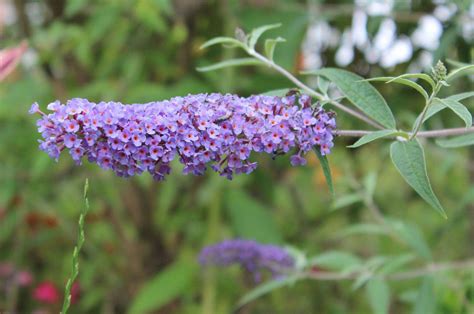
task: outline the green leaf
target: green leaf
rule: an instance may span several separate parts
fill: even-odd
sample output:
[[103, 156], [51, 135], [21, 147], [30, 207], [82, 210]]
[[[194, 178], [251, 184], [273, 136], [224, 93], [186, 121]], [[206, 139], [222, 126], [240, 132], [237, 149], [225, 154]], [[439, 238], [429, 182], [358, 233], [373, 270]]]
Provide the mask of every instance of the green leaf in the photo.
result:
[[366, 81], [382, 81], [388, 83], [397, 83], [405, 85], [411, 87], [417, 91], [427, 100], [429, 96], [422, 86], [421, 86], [415, 82], [404, 78], [398, 77], [376, 77], [378, 78], [374, 78], [363, 80]]
[[201, 44], [200, 49], [204, 49], [206, 48], [217, 44], [228, 45], [231, 47], [240, 47], [244, 49], [246, 49], [246, 48], [245, 44], [238, 40], [234, 38], [230, 37], [216, 37], [214, 38], [209, 40], [202, 45]]
[[398, 78], [414, 78], [421, 79], [428, 83], [429, 83], [433, 90], [435, 89], [436, 85], [436, 84], [432, 78], [428, 74], [420, 73], [407, 73], [409, 74], [405, 74], [395, 77]]
[[386, 219], [393, 229], [405, 243], [409, 246], [421, 257], [429, 261], [432, 260], [432, 255], [429, 246], [424, 238], [422, 233], [416, 225], [403, 222], [399, 220]]
[[[443, 103], [438, 101], [439, 102], [433, 102], [428, 109], [424, 119], [423, 123], [436, 114], [446, 108], [447, 108]], [[467, 98], [472, 97], [474, 96], [474, 92], [465, 92], [463, 93], [457, 94], [450, 96], [444, 99], [454, 100], [452, 101], [458, 101], [458, 102]], [[416, 121], [415, 120], [415, 125], [416, 125], [419, 119], [418, 117]]]
[[335, 192], [332, 179], [331, 171], [327, 157], [322, 155], [319, 149], [315, 147], [314, 150], [320, 162], [329, 190], [332, 196], [334, 196]]
[[389, 259], [387, 263], [386, 263], [380, 268], [379, 273], [385, 275], [390, 274], [398, 270], [410, 262], [414, 260], [415, 260], [415, 256], [412, 254], [404, 254]]
[[458, 61], [450, 59], [446, 59], [446, 62], [456, 68], [459, 68], [464, 67], [470, 65], [467, 63]]
[[466, 127], [468, 127], [472, 126], [472, 116], [471, 114], [465, 106], [461, 103], [457, 101], [450, 99], [443, 99], [435, 98], [434, 102], [441, 102], [442, 104], [450, 109], [464, 121], [466, 125]]
[[436, 144], [444, 148], [455, 148], [469, 146], [474, 145], [474, 133], [470, 133], [472, 134], [467, 134], [450, 138], [448, 139], [438, 139], [436, 140]]
[[281, 89], [273, 90], [260, 94], [262, 95], [271, 96], [275, 96], [282, 97], [286, 96], [288, 92], [293, 91], [298, 89], [295, 88], [285, 88]]
[[240, 299], [234, 312], [237, 312], [238, 309], [262, 296], [267, 294], [274, 290], [287, 286], [294, 284], [297, 280], [302, 279], [296, 275], [292, 275], [281, 279], [272, 280], [272, 281], [261, 284], [247, 293]]
[[361, 235], [359, 234], [366, 235], [383, 235], [388, 234], [388, 232], [387, 228], [382, 225], [366, 223], [362, 224], [356, 224], [342, 230], [339, 234], [339, 236], [343, 237], [357, 235]]
[[268, 208], [263, 205], [241, 190], [235, 189], [233, 190], [226, 191], [225, 200], [226, 208], [232, 224], [237, 236], [249, 239], [253, 239], [261, 242], [270, 243], [281, 243], [281, 236], [274, 222], [274, 220]]
[[474, 91], [470, 92], [466, 92], [453, 95], [445, 98], [448, 99], [453, 99], [451, 100], [459, 101], [463, 100], [467, 98], [474, 97]]
[[370, 117], [388, 129], [396, 129], [396, 123], [393, 115], [385, 100], [375, 88], [367, 82], [363, 81], [363, 78], [353, 73], [343, 70], [332, 68], [324, 68], [316, 71], [307, 72], [307, 74], [312, 74], [321, 75], [327, 78], [337, 85], [343, 94], [358, 108]]
[[276, 24], [266, 25], [257, 28], [251, 31], [249, 39], [249, 43], [248, 45], [250, 49], [254, 49], [257, 42], [261, 35], [267, 31], [272, 29], [277, 28], [281, 26], [281, 23]]
[[179, 261], [172, 264], [145, 283], [133, 300], [128, 312], [129, 314], [140, 313], [146, 313], [160, 309], [160, 308], [186, 292], [189, 288], [196, 273], [196, 268], [194, 263]]
[[330, 83], [330, 81], [321, 76], [320, 75], [317, 79], [317, 85], [320, 91], [325, 95], [327, 95]]
[[342, 271], [346, 269], [351, 268], [355, 266], [359, 266], [363, 263], [360, 258], [350, 253], [342, 251], [329, 251], [311, 258], [308, 263], [309, 266], [315, 266], [329, 269]]
[[379, 131], [375, 131], [366, 135], [362, 137], [352, 145], [348, 146], [350, 148], [356, 148], [368, 143], [385, 137], [394, 136], [394, 135], [399, 133], [398, 131], [394, 130], [381, 130]]
[[449, 74], [447, 75], [446, 80], [448, 83], [461, 76], [466, 75], [470, 75], [474, 74], [474, 64], [470, 64], [457, 69], [453, 71]]
[[366, 292], [369, 303], [372, 309], [374, 314], [384, 314], [388, 313], [389, 309], [390, 301], [390, 293], [389, 288], [386, 282], [382, 279], [374, 278], [369, 281], [366, 286]]
[[422, 147], [417, 139], [409, 141], [403, 142], [398, 141], [391, 144], [390, 153], [392, 161], [399, 172], [405, 180], [423, 199], [435, 209], [445, 218], [447, 218], [445, 211], [433, 191], [427, 174], [424, 152]]
[[86, 0], [70, 0], [66, 2], [65, 12], [65, 16], [70, 17], [74, 15], [80, 11], [87, 5], [88, 5], [88, 1]]
[[428, 276], [424, 278], [422, 283], [419, 289], [417, 297], [414, 306], [413, 314], [420, 314], [435, 313], [436, 305], [436, 297], [434, 291], [434, 286], [433, 279]]
[[238, 59], [232, 59], [224, 61], [208, 66], [203, 67], [199, 67], [198, 66], [197, 71], [204, 72], [211, 71], [228, 67], [241, 66], [258, 65], [262, 65], [264, 64], [260, 61], [256, 59], [252, 58], [240, 58]]
[[341, 196], [335, 199], [332, 205], [332, 209], [335, 210], [348, 206], [361, 201], [363, 200], [363, 197], [358, 193], [352, 193], [354, 194], [349, 194]]
[[277, 37], [276, 39], [267, 39], [265, 42], [265, 54], [269, 60], [273, 61], [273, 57], [275, 48], [277, 44], [277, 43], [286, 41], [285, 39], [281, 37]]

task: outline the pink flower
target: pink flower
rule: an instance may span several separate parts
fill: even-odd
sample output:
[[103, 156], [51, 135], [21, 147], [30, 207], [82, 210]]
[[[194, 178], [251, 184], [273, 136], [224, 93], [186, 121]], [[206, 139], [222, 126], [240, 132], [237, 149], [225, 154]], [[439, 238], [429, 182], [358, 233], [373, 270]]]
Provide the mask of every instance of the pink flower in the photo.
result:
[[28, 46], [26, 42], [22, 42], [21, 44], [15, 47], [8, 48], [6, 49], [0, 50], [0, 82], [9, 74], [14, 70], [18, 63], [21, 57], [25, 52]]
[[59, 293], [56, 287], [52, 282], [49, 281], [45, 281], [41, 283], [34, 289], [33, 294], [33, 298], [38, 301], [42, 303], [50, 304], [54, 304], [58, 302], [60, 298], [60, 297]]
[[26, 271], [21, 271], [16, 274], [16, 280], [19, 286], [28, 286], [32, 283], [33, 279], [33, 278], [30, 272]]

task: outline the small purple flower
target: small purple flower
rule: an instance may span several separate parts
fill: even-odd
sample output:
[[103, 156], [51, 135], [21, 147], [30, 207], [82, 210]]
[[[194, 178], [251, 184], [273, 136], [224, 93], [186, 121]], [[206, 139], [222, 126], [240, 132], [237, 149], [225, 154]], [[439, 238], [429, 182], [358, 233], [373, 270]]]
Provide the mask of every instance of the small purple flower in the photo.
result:
[[32, 104], [28, 112], [29, 114], [33, 114], [41, 112], [40, 111], [38, 103], [36, 103], [36, 102]]
[[243, 173], [247, 174], [256, 169], [256, 163], [249, 160], [253, 152], [265, 152], [273, 156], [282, 155], [294, 149], [298, 153], [290, 158], [293, 165], [301, 165], [307, 163], [303, 156], [313, 148], [320, 149], [322, 154], [328, 154], [333, 145], [333, 133], [335, 126], [333, 113], [324, 111], [320, 106], [310, 107], [310, 97], [293, 95], [285, 97], [263, 96], [239, 97], [235, 95], [207, 94], [200, 94], [183, 97], [176, 97], [169, 100], [128, 106], [115, 102], [92, 103], [85, 99], [74, 98], [63, 105], [57, 101], [48, 105], [49, 114], [43, 114], [35, 103], [29, 112], [42, 114], [36, 126], [43, 139], [40, 143], [40, 149], [48, 153], [52, 158], [57, 159], [62, 151], [67, 150], [77, 163], [84, 157], [106, 169], [111, 169], [119, 176], [128, 177], [148, 170], [155, 179], [163, 180], [171, 169], [169, 164], [176, 156], [184, 166], [183, 172], [198, 175], [203, 174], [208, 166], [223, 176], [232, 179], [233, 175]]
[[290, 157], [290, 161], [292, 165], [293, 166], [301, 166], [306, 164], [306, 159], [302, 157], [298, 154], [299, 155], [294, 155]]
[[217, 244], [206, 247], [200, 252], [199, 259], [200, 264], [204, 266], [216, 266], [225, 267], [234, 264], [238, 264], [246, 270], [254, 275], [255, 281], [260, 281], [262, 271], [268, 271], [274, 276], [279, 276], [284, 275], [294, 270], [295, 264], [294, 258], [283, 248], [275, 245], [270, 245], [262, 244], [251, 240], [235, 239], [233, 240], [226, 240]]

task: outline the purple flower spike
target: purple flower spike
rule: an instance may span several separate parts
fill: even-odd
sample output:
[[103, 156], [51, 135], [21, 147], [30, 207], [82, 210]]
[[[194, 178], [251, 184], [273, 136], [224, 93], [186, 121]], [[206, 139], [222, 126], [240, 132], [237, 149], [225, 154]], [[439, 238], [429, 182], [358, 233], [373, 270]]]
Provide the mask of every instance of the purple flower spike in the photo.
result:
[[199, 258], [200, 264], [204, 266], [211, 266], [211, 265], [223, 267], [229, 266], [233, 264], [239, 264], [246, 270], [253, 274], [256, 281], [260, 280], [262, 270], [270, 271], [273, 276], [283, 275], [294, 269], [295, 262], [292, 256], [283, 248], [275, 245], [265, 245], [251, 240], [235, 239], [233, 240], [227, 240], [211, 246], [205, 247], [201, 252]]
[[56, 101], [48, 106], [49, 114], [42, 113], [36, 103], [31, 107], [30, 113], [39, 113], [41, 117], [36, 125], [43, 138], [40, 142], [40, 149], [48, 153], [52, 158], [57, 159], [62, 151], [67, 150], [77, 164], [81, 164], [82, 158], [95, 163], [105, 169], [112, 169], [117, 175], [127, 177], [147, 171], [157, 180], [162, 180], [170, 171], [169, 164], [176, 156], [184, 166], [183, 172], [202, 176], [208, 165], [223, 176], [231, 179], [235, 174], [252, 172], [256, 167], [256, 163], [249, 160], [252, 152], [265, 152], [274, 156], [286, 153], [293, 149], [298, 153], [290, 159], [293, 165], [305, 165], [304, 154], [316, 146], [323, 155], [328, 154], [333, 146], [333, 132], [335, 128], [333, 113], [324, 111], [320, 106], [310, 107], [310, 97], [303, 95], [298, 98], [294, 95], [285, 97], [265, 96], [253, 96], [246, 98], [228, 94], [200, 94], [183, 97], [176, 97], [169, 100], [144, 104], [125, 105], [115, 102], [106, 102], [94, 103], [84, 99], [71, 99], [65, 106]]

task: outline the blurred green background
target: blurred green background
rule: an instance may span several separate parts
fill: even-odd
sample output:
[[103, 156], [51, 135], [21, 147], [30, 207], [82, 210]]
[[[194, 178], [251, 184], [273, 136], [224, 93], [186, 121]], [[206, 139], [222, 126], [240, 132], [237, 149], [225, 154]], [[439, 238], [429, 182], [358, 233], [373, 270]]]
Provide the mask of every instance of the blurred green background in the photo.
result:
[[[33, 282], [26, 288], [0, 277], [0, 310], [24, 313], [42, 310], [48, 313], [59, 313], [59, 303], [43, 304], [31, 296], [36, 285], [51, 280], [61, 292], [69, 274], [72, 250], [76, 240], [78, 215], [84, 204], [82, 193], [85, 178], [89, 178], [91, 210], [86, 221], [86, 241], [81, 258], [79, 281], [80, 295], [71, 313], [148, 313], [193, 313], [229, 313], [241, 296], [255, 286], [253, 280], [237, 268], [203, 271], [195, 259], [203, 246], [230, 238], [247, 238], [269, 243], [296, 246], [312, 256], [330, 250], [349, 252], [361, 257], [415, 255], [412, 266], [423, 265], [430, 261], [449, 261], [474, 257], [474, 154], [472, 149], [444, 150], [426, 141], [427, 164], [434, 189], [447, 210], [449, 218], [446, 222], [405, 184], [389, 161], [388, 143], [381, 141], [356, 150], [346, 149], [355, 139], [339, 138], [329, 158], [336, 186], [336, 199], [330, 197], [318, 159], [310, 155], [307, 167], [291, 168], [287, 155], [272, 161], [268, 156], [256, 156], [260, 166], [255, 173], [228, 181], [211, 172], [202, 177], [184, 176], [178, 163], [165, 182], [155, 183], [148, 174], [132, 179], [121, 179], [95, 165], [76, 166], [64, 155], [57, 164], [38, 149], [35, 119], [26, 113], [35, 100], [44, 108], [52, 101], [81, 97], [94, 101], [114, 100], [132, 104], [200, 92], [237, 93], [244, 96], [292, 86], [288, 81], [269, 69], [252, 67], [227, 69], [201, 74], [194, 68], [241, 55], [238, 51], [216, 48], [198, 49], [206, 40], [219, 35], [232, 36], [236, 26], [248, 31], [258, 25], [282, 22], [283, 27], [269, 32], [269, 36], [283, 36], [287, 41], [276, 48], [275, 61], [294, 73], [311, 67], [342, 66], [363, 76], [396, 75], [412, 70], [428, 70], [432, 61], [448, 58], [469, 63], [474, 53], [472, 46], [473, 5], [468, 1], [389, 1], [389, 11], [375, 14], [372, 1], [196, 0], [72, 0], [68, 1], [4, 0], [0, 3], [0, 48], [6, 48], [26, 39], [30, 45], [20, 64], [0, 85], [0, 264], [31, 273]], [[353, 290], [350, 282], [324, 282], [307, 280], [276, 291], [243, 308], [240, 313], [369, 313], [371, 308], [363, 289]], [[345, 43], [343, 34], [353, 25], [355, 9], [367, 13], [366, 34], [372, 41], [387, 18], [397, 25], [395, 37], [413, 39], [412, 52], [399, 62], [368, 60], [367, 46], [352, 44], [353, 49], [339, 50]], [[474, 273], [472, 269], [435, 275], [428, 293], [432, 293], [433, 313], [474, 313]], [[409, 127], [423, 107], [422, 98], [404, 87], [377, 84], [402, 126]], [[385, 215], [407, 223], [400, 236], [407, 241], [396, 241], [391, 237], [344, 232], [354, 224], [375, 222], [369, 207], [375, 203]], [[390, 283], [391, 296], [390, 313], [411, 313], [422, 280], [414, 280]], [[441, 29], [436, 46], [416, 43], [414, 33], [425, 15], [435, 16]], [[433, 128], [462, 126], [453, 114], [446, 112], [427, 123]], [[364, 125], [338, 112], [338, 126], [342, 129], [364, 129]], [[472, 90], [473, 81], [467, 77], [446, 90], [450, 93]], [[435, 11], [445, 6], [450, 13], [445, 19]], [[315, 31], [322, 21], [331, 28]], [[379, 38], [390, 38], [389, 32]]]

